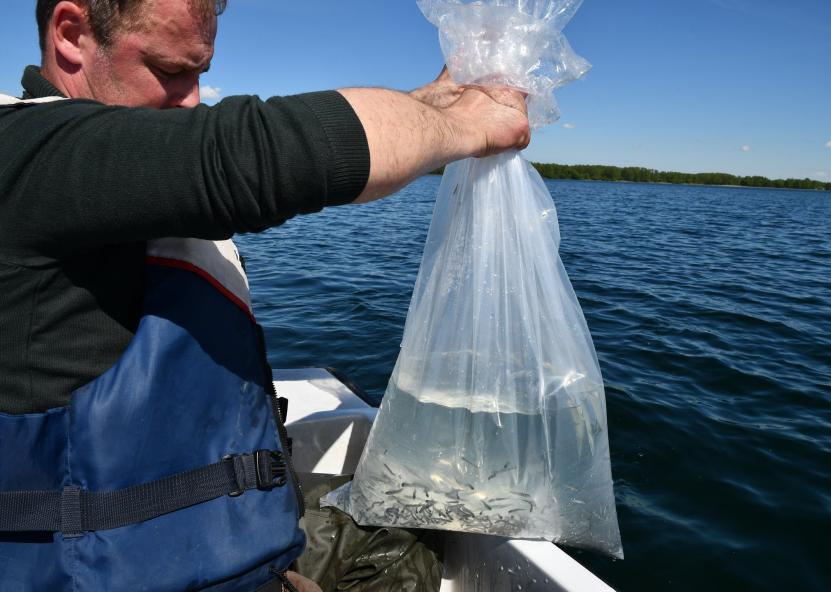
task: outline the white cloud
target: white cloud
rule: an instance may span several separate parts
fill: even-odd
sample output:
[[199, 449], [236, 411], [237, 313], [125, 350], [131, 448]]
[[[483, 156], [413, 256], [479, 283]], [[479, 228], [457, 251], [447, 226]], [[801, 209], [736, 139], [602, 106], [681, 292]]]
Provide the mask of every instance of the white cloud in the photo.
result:
[[829, 140], [829, 141], [825, 143], [825, 147], [827, 148], [831, 148], [831, 140]]
[[751, 150], [751, 146], [747, 145], [742, 145], [740, 148], [741, 151], [745, 153], [749, 153]]
[[576, 125], [572, 123], [564, 123], [563, 126], [566, 129], [572, 129], [576, 128]]
[[817, 171], [816, 173], [815, 171], [815, 176], [822, 178], [824, 178], [828, 177], [828, 173], [825, 171]]
[[213, 101], [218, 100], [222, 95], [222, 89], [218, 87], [214, 87], [207, 85], [200, 85], [200, 95], [202, 100], [206, 100]]

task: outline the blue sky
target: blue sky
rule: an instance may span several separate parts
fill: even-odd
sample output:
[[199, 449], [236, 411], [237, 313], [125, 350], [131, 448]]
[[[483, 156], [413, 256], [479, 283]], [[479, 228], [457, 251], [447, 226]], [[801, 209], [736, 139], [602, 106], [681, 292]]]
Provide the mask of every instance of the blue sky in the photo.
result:
[[[662, 170], [713, 171], [781, 177], [809, 177], [831, 182], [831, 0], [680, 0], [587, 0], [566, 31], [575, 49], [594, 64], [594, 69], [581, 81], [561, 90], [558, 96], [563, 116], [560, 123], [537, 132], [526, 155], [534, 161], [648, 166]], [[216, 58], [203, 83], [224, 95], [257, 93], [263, 97], [347, 86], [382, 86], [409, 90], [432, 79], [443, 65], [435, 30], [420, 14], [414, 0], [229, 0], [229, 9], [221, 19]], [[21, 67], [38, 59], [32, 1], [6, 2], [0, 26], [0, 90], [18, 94]]]

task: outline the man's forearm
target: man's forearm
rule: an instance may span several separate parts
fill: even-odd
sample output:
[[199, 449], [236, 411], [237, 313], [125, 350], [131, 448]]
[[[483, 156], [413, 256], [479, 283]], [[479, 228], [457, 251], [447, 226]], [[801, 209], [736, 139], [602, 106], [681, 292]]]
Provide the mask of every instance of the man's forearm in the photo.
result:
[[452, 161], [472, 155], [478, 146], [476, 139], [464, 126], [462, 121], [451, 113], [431, 107], [403, 93], [384, 89], [369, 88], [365, 89], [343, 89], [339, 91], [349, 102], [363, 124], [370, 151], [370, 174], [366, 187], [355, 203], [367, 202], [393, 193], [417, 177]]

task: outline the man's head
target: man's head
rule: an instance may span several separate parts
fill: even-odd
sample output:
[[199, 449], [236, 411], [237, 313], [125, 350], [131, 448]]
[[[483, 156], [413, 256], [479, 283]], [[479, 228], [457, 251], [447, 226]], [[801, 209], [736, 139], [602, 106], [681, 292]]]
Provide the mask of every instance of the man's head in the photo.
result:
[[43, 55], [43, 74], [68, 96], [75, 98], [91, 98], [107, 104], [161, 108], [194, 106], [199, 103], [199, 75], [209, 68], [216, 31], [216, 18], [224, 9], [227, 0], [38, 0], [36, 12]]

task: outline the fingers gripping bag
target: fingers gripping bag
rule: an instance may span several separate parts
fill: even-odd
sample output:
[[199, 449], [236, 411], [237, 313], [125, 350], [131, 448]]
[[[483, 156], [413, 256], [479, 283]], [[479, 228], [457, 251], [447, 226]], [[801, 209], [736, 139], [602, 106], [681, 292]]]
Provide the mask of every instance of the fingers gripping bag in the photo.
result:
[[[611, 474], [604, 387], [589, 330], [558, 253], [560, 237], [554, 202], [538, 173], [517, 151], [487, 158], [463, 160], [445, 168], [406, 323], [400, 354], [353, 481], [323, 501], [347, 511], [361, 525], [440, 529], [518, 538], [543, 539], [622, 557]], [[481, 0], [474, 3], [457, 0], [418, 0], [421, 10], [438, 28], [448, 68], [456, 83], [496, 82], [527, 90], [532, 125], [541, 126], [558, 118], [552, 90], [583, 75], [590, 66], [573, 52], [560, 31], [578, 8], [579, 0]]]

